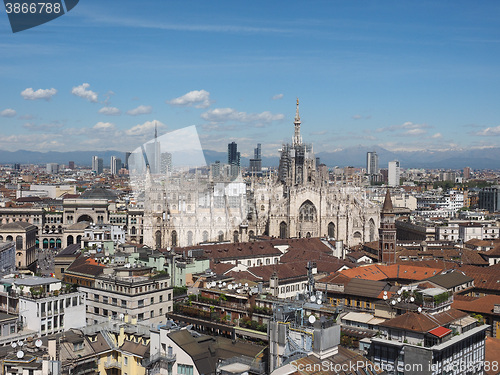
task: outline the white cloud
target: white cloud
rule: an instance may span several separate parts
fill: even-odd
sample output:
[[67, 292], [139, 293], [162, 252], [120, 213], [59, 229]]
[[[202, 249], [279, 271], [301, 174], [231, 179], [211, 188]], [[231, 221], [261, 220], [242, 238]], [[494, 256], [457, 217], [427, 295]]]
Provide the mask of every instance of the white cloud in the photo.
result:
[[131, 110], [127, 111], [127, 113], [128, 115], [135, 116], [144, 114], [148, 114], [152, 112], [152, 108], [151, 106], [139, 105], [139, 106]]
[[181, 97], [175, 98], [171, 100], [167, 100], [166, 103], [171, 105], [178, 106], [193, 106], [196, 108], [206, 108], [211, 105], [210, 97], [210, 93], [204, 90], [195, 90], [189, 92]]
[[159, 128], [161, 128], [167, 126], [159, 121], [146, 121], [145, 123], [136, 125], [129, 129], [125, 131], [125, 134], [129, 136], [141, 136], [147, 134], [149, 134], [152, 139], [154, 135], [155, 125]]
[[363, 117], [363, 116], [356, 114], [357, 115], [353, 115], [352, 118], [356, 120], [358, 119], [362, 119]]
[[435, 133], [431, 138], [435, 139], [442, 138], [442, 134], [440, 133]]
[[35, 91], [31, 88], [27, 88], [21, 92], [21, 96], [26, 100], [34, 100], [43, 99], [48, 101], [49, 100], [57, 93], [57, 90], [53, 88], [49, 89], [39, 89]]
[[229, 121], [234, 121], [243, 123], [256, 122], [257, 125], [265, 123], [270, 123], [273, 121], [277, 121], [282, 120], [286, 117], [282, 114], [274, 114], [268, 111], [266, 111], [259, 113], [252, 113], [240, 112], [232, 108], [215, 108], [217, 109], [210, 110], [202, 114], [201, 117], [205, 120], [209, 121], [213, 123], [223, 123]]
[[475, 135], [484, 136], [499, 136], [500, 134], [500, 124], [499, 126], [493, 127], [489, 127], [483, 130], [474, 133]]
[[402, 135], [407, 136], [419, 136], [427, 133], [427, 131], [421, 128], [415, 128], [411, 129], [406, 131], [407, 132], [402, 133]]
[[82, 85], [73, 87], [71, 93], [76, 96], [86, 99], [92, 103], [96, 103], [98, 100], [98, 94], [88, 89], [91, 85], [87, 83], [83, 83]]
[[380, 133], [381, 132], [399, 132], [396, 136], [417, 136], [422, 135], [427, 133], [427, 129], [431, 127], [426, 124], [418, 124], [411, 122], [405, 122], [405, 123], [377, 129], [376, 132]]
[[115, 125], [113, 123], [107, 122], [99, 122], [93, 126], [92, 129], [100, 131], [108, 131], [113, 130], [115, 129]]
[[0, 112], [0, 116], [5, 117], [14, 117], [18, 114], [17, 113], [14, 109], [8, 108]]
[[272, 100], [279, 100], [283, 98], [284, 96], [284, 94], [280, 93], [281, 94], [274, 95], [272, 98]]
[[98, 112], [98, 113], [106, 115], [120, 115], [121, 113], [122, 112], [118, 109], [119, 108], [106, 106], [106, 107], [101, 108]]

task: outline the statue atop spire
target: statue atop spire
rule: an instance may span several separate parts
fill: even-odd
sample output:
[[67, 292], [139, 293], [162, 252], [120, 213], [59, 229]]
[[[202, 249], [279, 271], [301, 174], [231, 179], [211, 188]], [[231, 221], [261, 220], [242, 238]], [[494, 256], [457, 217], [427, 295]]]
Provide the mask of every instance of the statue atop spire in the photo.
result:
[[302, 144], [302, 140], [300, 134], [300, 127], [301, 123], [299, 113], [299, 100], [297, 97], [296, 108], [296, 114], [294, 123], [295, 127], [294, 137], [293, 142], [293, 146]]

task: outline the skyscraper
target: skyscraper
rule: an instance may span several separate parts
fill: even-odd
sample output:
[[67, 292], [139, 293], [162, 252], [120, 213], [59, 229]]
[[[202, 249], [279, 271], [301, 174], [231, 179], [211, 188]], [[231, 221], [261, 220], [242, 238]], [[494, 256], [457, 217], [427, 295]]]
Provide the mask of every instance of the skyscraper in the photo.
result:
[[396, 160], [397, 161], [392, 161], [388, 163], [388, 185], [391, 186], [399, 186], [400, 184], [400, 162]]
[[367, 174], [370, 175], [375, 175], [379, 173], [378, 154], [374, 151], [372, 152], [367, 152]]
[[116, 176], [117, 175], [118, 175], [121, 168], [122, 168], [122, 164], [121, 159], [116, 157], [117, 156], [112, 156], [111, 159], [111, 174]]
[[237, 145], [235, 142], [231, 142], [233, 143], [228, 144], [228, 164], [230, 165], [231, 171], [231, 176], [235, 177], [239, 174], [240, 164], [240, 152], [237, 151]]
[[168, 152], [161, 153], [160, 173], [167, 175], [171, 173], [172, 171], [172, 154]]
[[257, 174], [261, 174], [262, 170], [261, 148], [261, 146], [260, 142], [254, 150], [254, 158], [250, 160], [250, 173], [255, 175]]
[[92, 171], [98, 175], [103, 173], [103, 159], [98, 157], [99, 156], [93, 156], [92, 161]]

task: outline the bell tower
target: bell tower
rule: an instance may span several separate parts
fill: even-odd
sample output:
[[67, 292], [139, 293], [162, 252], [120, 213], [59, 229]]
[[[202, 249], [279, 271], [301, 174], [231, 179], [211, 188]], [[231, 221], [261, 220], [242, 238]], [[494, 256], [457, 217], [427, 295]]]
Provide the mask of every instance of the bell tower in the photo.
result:
[[396, 263], [396, 236], [395, 215], [389, 190], [387, 189], [385, 198], [381, 214], [381, 219], [379, 231], [379, 261], [389, 264]]

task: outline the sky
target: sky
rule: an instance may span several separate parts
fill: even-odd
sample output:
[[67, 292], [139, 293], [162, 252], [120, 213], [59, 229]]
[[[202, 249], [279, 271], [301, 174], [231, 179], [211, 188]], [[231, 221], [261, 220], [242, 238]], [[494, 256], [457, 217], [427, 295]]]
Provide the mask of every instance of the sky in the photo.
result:
[[227, 144], [235, 140], [243, 156], [251, 156], [257, 143], [261, 143], [264, 156], [277, 155], [282, 143], [292, 141], [296, 99], [300, 99], [301, 133], [305, 142], [313, 143], [315, 152], [336, 150], [354, 146], [382, 147], [391, 151], [468, 149], [500, 146], [500, 2], [496, 1], [251, 1], [110, 1], [80, 0], [79, 4], [67, 14], [48, 23], [19, 33], [12, 33], [4, 7], [0, 13], [0, 149], [43, 151], [104, 150], [130, 151], [153, 137], [156, 123], [160, 134], [195, 125], [204, 149], [227, 152]]

